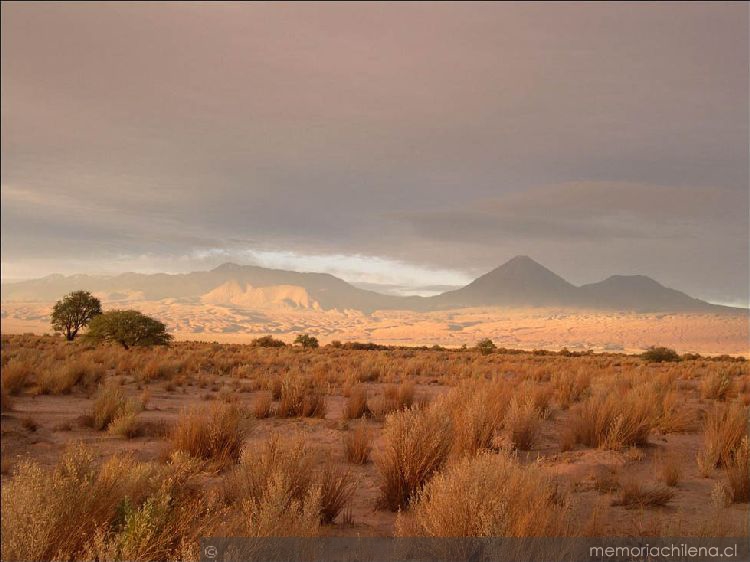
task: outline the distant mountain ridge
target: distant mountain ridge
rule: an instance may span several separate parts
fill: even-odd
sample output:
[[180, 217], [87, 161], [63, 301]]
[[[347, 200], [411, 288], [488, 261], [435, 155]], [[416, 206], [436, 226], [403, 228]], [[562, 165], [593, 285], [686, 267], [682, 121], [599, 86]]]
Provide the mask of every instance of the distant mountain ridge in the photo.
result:
[[640, 275], [615, 275], [597, 283], [575, 286], [527, 256], [517, 256], [461, 288], [430, 297], [388, 295], [356, 287], [332, 275], [324, 273], [306, 273], [227, 263], [208, 271], [182, 274], [150, 274], [128, 273], [110, 276], [74, 275], [70, 276], [52, 275], [39, 279], [2, 284], [2, 301], [52, 302], [71, 290], [84, 289], [103, 295], [110, 300], [123, 300], [135, 296], [143, 300], [178, 299], [237, 307], [254, 308], [270, 306], [317, 309], [357, 310], [368, 313], [378, 310], [409, 310], [424, 311], [487, 306], [512, 308], [543, 307], [646, 312], [728, 312], [744, 310], [711, 304], [660, 284], [651, 278]]

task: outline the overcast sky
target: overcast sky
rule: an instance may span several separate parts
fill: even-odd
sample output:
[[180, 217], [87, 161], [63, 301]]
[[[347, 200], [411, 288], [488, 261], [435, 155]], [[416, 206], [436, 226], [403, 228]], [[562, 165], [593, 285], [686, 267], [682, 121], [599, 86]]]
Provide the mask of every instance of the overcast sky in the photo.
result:
[[94, 4], [2, 2], [2, 278], [33, 278], [51, 273], [202, 270], [226, 261], [332, 272], [352, 281], [420, 287], [463, 283], [518, 254], [528, 254], [574, 283], [594, 282], [614, 273], [640, 273], [713, 302], [748, 303], [748, 3], [434, 4]]

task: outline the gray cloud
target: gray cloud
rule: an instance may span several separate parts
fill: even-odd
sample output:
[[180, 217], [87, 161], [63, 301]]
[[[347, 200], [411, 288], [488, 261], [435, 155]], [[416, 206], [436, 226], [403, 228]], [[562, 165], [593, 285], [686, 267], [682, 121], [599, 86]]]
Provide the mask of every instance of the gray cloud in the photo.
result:
[[219, 248], [240, 258], [249, 250], [341, 255], [368, 255], [428, 267], [479, 273], [518, 253], [530, 253], [574, 280], [594, 280], [609, 272], [643, 272], [707, 298], [747, 299], [748, 169], [748, 9], [745, 3], [711, 4], [372, 4], [4, 3], [2, 7], [2, 275], [45, 274], [69, 264], [125, 271], [142, 265], [139, 255], [176, 268], [203, 267], [199, 252]]

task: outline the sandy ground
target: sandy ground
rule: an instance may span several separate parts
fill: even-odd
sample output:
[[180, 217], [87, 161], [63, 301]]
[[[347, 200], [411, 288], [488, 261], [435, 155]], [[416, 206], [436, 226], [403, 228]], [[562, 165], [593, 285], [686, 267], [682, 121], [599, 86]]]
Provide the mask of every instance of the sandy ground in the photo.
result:
[[[136, 301], [116, 304], [120, 308], [134, 308], [164, 321], [177, 339], [243, 343], [261, 335], [271, 334], [291, 342], [295, 335], [304, 332], [317, 336], [323, 344], [332, 340], [351, 341], [356, 340], [395, 345], [438, 345], [452, 346], [471, 345], [488, 336], [499, 346], [527, 349], [556, 349], [639, 352], [651, 345], [663, 345], [685, 352], [713, 354], [750, 355], [749, 313], [725, 314], [644, 314], [592, 311], [567, 311], [543, 309], [508, 310], [504, 309], [466, 309], [426, 313], [403, 311], [379, 311], [369, 315], [354, 311], [330, 311], [271, 309], [251, 309], [168, 300], [159, 301]], [[48, 320], [51, 303], [2, 303], [2, 333], [46, 333], [50, 331]], [[105, 307], [115, 307], [105, 302]]]

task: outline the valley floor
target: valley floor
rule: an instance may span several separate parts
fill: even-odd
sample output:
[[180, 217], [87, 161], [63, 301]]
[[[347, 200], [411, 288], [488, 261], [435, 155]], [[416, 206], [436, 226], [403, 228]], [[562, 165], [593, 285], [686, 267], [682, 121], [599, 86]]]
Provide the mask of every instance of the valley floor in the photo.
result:
[[[289, 342], [302, 331], [317, 337], [323, 344], [332, 341], [365, 341], [388, 345], [440, 345], [452, 347], [469, 346], [488, 336], [500, 347], [529, 349], [617, 351], [637, 353], [652, 345], [672, 347], [682, 353], [691, 352], [710, 354], [750, 355], [749, 317], [747, 312], [728, 314], [646, 314], [592, 311], [573, 311], [542, 309], [466, 309], [425, 313], [405, 311], [379, 311], [369, 315], [354, 311], [328, 311], [277, 309], [250, 309], [167, 300], [149, 301], [103, 302], [105, 308], [134, 308], [165, 322], [177, 339], [211, 341], [226, 343], [248, 343], [256, 337], [271, 333]], [[2, 303], [2, 333], [44, 333], [50, 331], [48, 317], [52, 303]]]

